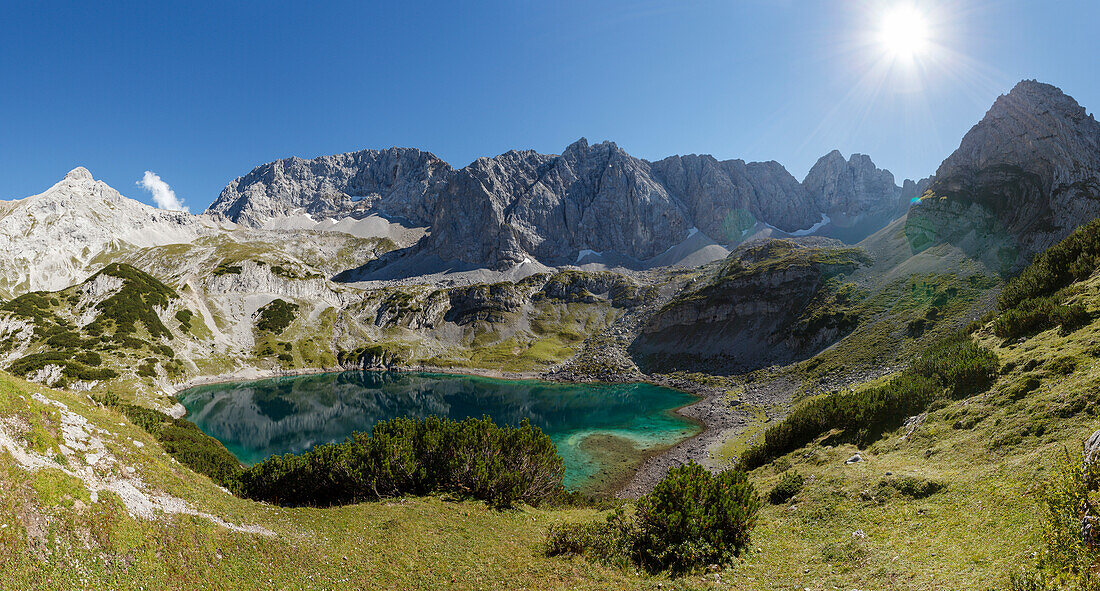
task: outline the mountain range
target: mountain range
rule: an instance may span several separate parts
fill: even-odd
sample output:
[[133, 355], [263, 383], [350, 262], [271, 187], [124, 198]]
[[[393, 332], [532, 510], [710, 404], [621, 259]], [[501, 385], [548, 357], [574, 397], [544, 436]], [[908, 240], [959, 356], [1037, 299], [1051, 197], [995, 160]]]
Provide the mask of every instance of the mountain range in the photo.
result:
[[[490, 588], [507, 586], [621, 588], [818, 588], [1049, 588], [1020, 568], [1091, 577], [1098, 552], [1091, 540], [1096, 483], [1082, 476], [1097, 456], [1097, 429], [1100, 345], [1100, 123], [1057, 87], [1025, 80], [995, 102], [930, 178], [898, 184], [866, 156], [829, 153], [799, 182], [779, 165], [688, 155], [651, 162], [630, 156], [612, 143], [576, 142], [557, 156], [516, 150], [457, 169], [427, 152], [396, 148], [269, 163], [232, 182], [204, 215], [158, 210], [123, 196], [79, 166], [41, 194], [0, 204], [0, 507], [0, 543], [8, 552], [0, 587], [98, 588], [175, 586], [356, 588], [382, 585]], [[241, 498], [217, 471], [241, 469], [228, 451], [185, 419], [178, 392], [207, 383], [359, 369], [393, 369], [574, 382], [647, 382], [695, 393], [701, 400], [677, 411], [700, 422], [702, 433], [666, 449], [610, 429], [578, 434], [579, 450], [616, 459], [603, 482], [618, 497], [648, 494], [672, 467], [697, 462], [764, 493], [751, 550], [698, 576], [648, 578], [617, 561], [602, 565], [593, 547], [554, 557], [547, 547], [563, 530], [594, 544], [621, 525], [623, 505], [570, 496], [567, 505], [498, 511], [448, 494], [341, 505], [288, 507]], [[293, 439], [303, 423], [287, 413], [308, 410], [310, 424], [333, 422], [347, 409], [336, 389], [311, 392], [315, 413], [288, 396], [302, 381], [277, 379], [212, 401], [228, 408], [226, 432], [248, 430], [250, 419], [265, 417], [254, 435]], [[336, 460], [287, 459], [288, 472]], [[410, 395], [374, 372], [388, 397]]]
[[[189, 352], [185, 370], [155, 372], [158, 389], [213, 371], [323, 366], [500, 366], [579, 379], [636, 379], [647, 371], [694, 367], [739, 371], [804, 359], [875, 323], [868, 320], [870, 302], [914, 277], [930, 272], [998, 279], [1100, 212], [1100, 123], [1054, 86], [1026, 80], [998, 100], [930, 179], [898, 185], [866, 156], [829, 153], [799, 182], [776, 162], [719, 161], [709, 156], [675, 156], [652, 162], [632, 157], [612, 143], [579, 140], [556, 156], [516, 150], [455, 169], [430, 153], [402, 148], [271, 162], [231, 182], [202, 216], [159, 210], [124, 197], [80, 167], [40, 195], [0, 205], [0, 298], [81, 288], [57, 300], [68, 323], [84, 327], [110, 290], [85, 283], [111, 262], [150, 274], [178, 296], [154, 310], [170, 328], [177, 312], [206, 327], [172, 334], [162, 345]], [[0, 362], [8, 366], [41, 351], [45, 341], [16, 339], [37, 329], [19, 314], [0, 320]], [[277, 299], [298, 310], [285, 335], [268, 335], [255, 324]], [[289, 344], [297, 337], [294, 355], [268, 356], [274, 341]]]
[[456, 169], [430, 153], [408, 148], [362, 151], [307, 160], [289, 158], [265, 164], [231, 182], [205, 212], [213, 218], [255, 227], [286, 227], [289, 218], [308, 225], [311, 221], [380, 215], [432, 230], [423, 242], [400, 256], [434, 257], [440, 262], [500, 268], [532, 261], [552, 266], [582, 262], [618, 262], [637, 267], [669, 262], [658, 257], [700, 233], [694, 241], [729, 248], [760, 234], [834, 236], [854, 243], [901, 215], [928, 182], [896, 184], [891, 172], [877, 168], [869, 157], [857, 153], [847, 160], [836, 150], [820, 159], [801, 184], [777, 162], [719, 161], [708, 155], [673, 156], [654, 162], [635, 158], [610, 141], [592, 145], [582, 138], [557, 155], [512, 151]]

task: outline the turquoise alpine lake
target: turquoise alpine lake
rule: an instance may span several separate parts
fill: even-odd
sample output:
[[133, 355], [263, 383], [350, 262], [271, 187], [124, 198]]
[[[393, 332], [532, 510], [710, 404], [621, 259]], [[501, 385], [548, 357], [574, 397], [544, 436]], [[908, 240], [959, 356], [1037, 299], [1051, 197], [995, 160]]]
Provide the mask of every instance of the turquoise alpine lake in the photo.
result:
[[517, 425], [526, 417], [553, 439], [566, 467], [565, 484], [570, 489], [597, 490], [623, 477], [623, 472], [638, 465], [645, 455], [671, 446], [700, 432], [697, 424], [673, 411], [696, 400], [691, 394], [649, 384], [569, 384], [530, 380], [508, 380], [460, 375], [427, 373], [355, 371], [274, 378], [257, 381], [203, 385], [183, 391], [177, 396], [188, 412], [187, 419], [224, 444], [242, 463], [255, 464], [274, 454], [301, 453], [321, 444], [340, 442], [356, 431], [369, 432], [376, 423], [390, 418], [440, 416], [456, 419], [489, 416], [500, 425]]

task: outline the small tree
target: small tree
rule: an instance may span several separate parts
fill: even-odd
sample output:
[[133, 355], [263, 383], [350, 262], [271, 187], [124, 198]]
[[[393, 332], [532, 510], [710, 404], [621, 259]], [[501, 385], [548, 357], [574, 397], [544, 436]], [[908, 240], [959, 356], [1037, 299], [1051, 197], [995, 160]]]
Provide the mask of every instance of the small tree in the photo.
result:
[[634, 560], [653, 572], [669, 570], [676, 573], [682, 573], [707, 564], [725, 564], [739, 554], [749, 543], [749, 536], [761, 504], [753, 486], [742, 471], [733, 468], [715, 475], [693, 462], [670, 470], [650, 494], [639, 500], [635, 522], [637, 536], [634, 543]]

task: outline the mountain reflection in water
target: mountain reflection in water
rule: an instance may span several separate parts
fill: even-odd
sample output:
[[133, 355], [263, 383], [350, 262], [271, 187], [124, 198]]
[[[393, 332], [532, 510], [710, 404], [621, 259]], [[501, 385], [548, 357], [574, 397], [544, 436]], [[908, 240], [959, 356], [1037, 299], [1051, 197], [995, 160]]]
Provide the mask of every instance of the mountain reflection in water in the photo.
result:
[[245, 463], [256, 463], [271, 455], [304, 452], [319, 444], [340, 442], [355, 431], [369, 432], [377, 422], [397, 417], [445, 416], [456, 420], [487, 415], [500, 425], [518, 425], [525, 417], [552, 437], [566, 464], [566, 486], [576, 486], [600, 471], [602, 463], [624, 460], [581, 448], [589, 435], [608, 435], [628, 441], [635, 456], [650, 449], [669, 446], [698, 432], [695, 424], [670, 411], [693, 401], [693, 397], [683, 392], [647, 384], [563, 384], [529, 380], [507, 380], [444, 374], [357, 371], [278, 378], [249, 382], [200, 386], [181, 393], [179, 399], [189, 412], [188, 419], [217, 439]]

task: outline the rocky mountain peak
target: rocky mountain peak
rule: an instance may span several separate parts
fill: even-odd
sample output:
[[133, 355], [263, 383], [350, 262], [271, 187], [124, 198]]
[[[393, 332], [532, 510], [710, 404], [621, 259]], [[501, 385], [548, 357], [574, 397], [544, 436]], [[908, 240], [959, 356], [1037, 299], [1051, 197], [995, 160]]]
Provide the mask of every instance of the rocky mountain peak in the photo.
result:
[[941, 241], [965, 242], [969, 251], [992, 259], [988, 262], [1007, 270], [1026, 264], [1032, 255], [1059, 241], [1085, 220], [1100, 216], [1100, 125], [1078, 102], [1054, 86], [1029, 79], [1016, 85], [1009, 93], [998, 98], [979, 123], [966, 134], [957, 150], [941, 163], [930, 190], [940, 199], [923, 201], [911, 212], [907, 232], [915, 249]]
[[81, 181], [92, 181], [93, 178], [89, 170], [82, 166], [78, 166], [70, 171], [65, 175], [64, 180]]
[[833, 150], [818, 160], [801, 184], [813, 199], [817, 208], [830, 218], [839, 221], [843, 219], [858, 225], [858, 218], [874, 218], [880, 221], [889, 221], [901, 215], [905, 208], [901, 199], [902, 189], [896, 186], [893, 174], [876, 166], [868, 155], [854, 153], [846, 160], [838, 150]]
[[216, 229], [198, 217], [186, 213], [161, 210], [124, 196], [102, 181], [95, 181], [87, 169], [80, 166], [42, 193], [0, 206], [0, 293], [14, 294], [27, 291], [60, 289], [81, 281], [93, 272], [98, 256], [104, 253], [142, 247], [189, 242]]

